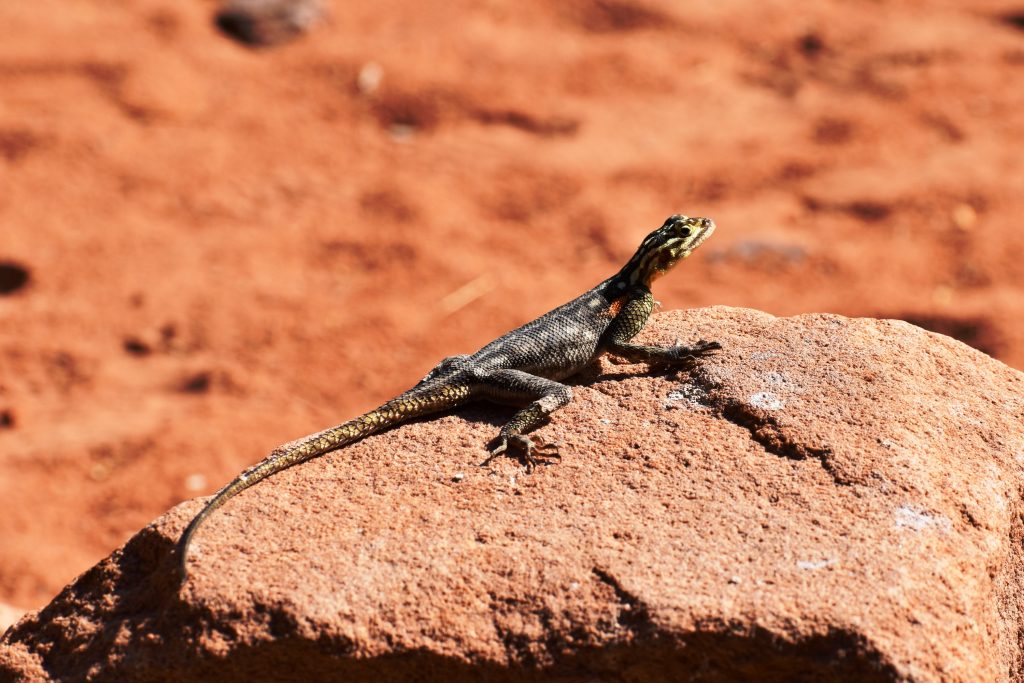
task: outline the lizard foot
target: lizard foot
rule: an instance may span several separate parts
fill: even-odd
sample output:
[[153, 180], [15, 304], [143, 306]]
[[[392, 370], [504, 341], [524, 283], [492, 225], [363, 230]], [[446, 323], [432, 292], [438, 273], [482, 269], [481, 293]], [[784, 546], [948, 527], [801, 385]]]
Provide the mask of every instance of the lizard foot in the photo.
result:
[[684, 364], [691, 363], [702, 357], [709, 355], [713, 352], [722, 349], [721, 343], [714, 341], [710, 341], [700, 340], [692, 346], [685, 346], [681, 345], [681, 340], [677, 339], [676, 344], [670, 348], [675, 362]]
[[497, 457], [503, 454], [507, 454], [511, 457], [518, 457], [525, 463], [527, 473], [532, 473], [537, 464], [547, 464], [548, 459], [561, 459], [556, 443], [535, 443], [528, 435], [518, 434], [509, 436], [501, 436], [497, 437], [498, 445], [490, 451], [490, 455], [480, 466], [487, 466]]

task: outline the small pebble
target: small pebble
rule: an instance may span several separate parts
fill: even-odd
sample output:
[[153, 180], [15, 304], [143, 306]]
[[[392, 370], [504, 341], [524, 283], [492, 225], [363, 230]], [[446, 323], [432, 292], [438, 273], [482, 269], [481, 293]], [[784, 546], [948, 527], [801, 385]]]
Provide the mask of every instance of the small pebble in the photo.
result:
[[30, 279], [30, 275], [28, 269], [20, 264], [12, 262], [0, 262], [0, 295], [7, 295], [12, 294], [26, 286]]
[[374, 62], [368, 62], [362, 66], [357, 76], [357, 88], [360, 93], [365, 95], [373, 93], [378, 89], [383, 78], [383, 70], [381, 66]]
[[289, 41], [306, 32], [324, 16], [325, 10], [321, 0], [229, 0], [221, 6], [215, 18], [215, 24], [224, 34], [243, 44], [255, 47], [266, 47]]
[[195, 474], [188, 475], [185, 480], [185, 488], [191, 492], [197, 492], [205, 490], [207, 486], [207, 479], [205, 475], [198, 473], [193, 473]]
[[977, 221], [977, 214], [973, 207], [965, 203], [957, 205], [953, 210], [951, 217], [954, 224], [957, 228], [965, 231], [971, 229]]

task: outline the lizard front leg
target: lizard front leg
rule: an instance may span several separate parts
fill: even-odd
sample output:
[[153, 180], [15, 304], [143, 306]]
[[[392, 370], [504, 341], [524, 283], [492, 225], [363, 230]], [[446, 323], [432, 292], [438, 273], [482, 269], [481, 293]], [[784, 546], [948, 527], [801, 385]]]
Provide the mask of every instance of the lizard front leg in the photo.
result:
[[496, 457], [507, 452], [518, 452], [530, 473], [539, 461], [537, 457], [560, 457], [554, 444], [535, 444], [526, 434], [544, 423], [551, 413], [572, 401], [572, 388], [558, 382], [514, 369], [491, 371], [478, 377], [479, 381], [475, 393], [481, 397], [497, 402], [519, 404], [530, 401], [527, 405], [518, 411], [501, 429], [496, 439], [497, 444], [483, 464], [488, 464]]
[[677, 345], [669, 347], [660, 347], [630, 343], [631, 339], [643, 329], [653, 309], [654, 299], [649, 289], [641, 288], [634, 292], [620, 308], [604, 335], [603, 346], [604, 350], [633, 362], [644, 362], [652, 364], [662, 363], [676, 365], [685, 365], [713, 351], [721, 349], [719, 342], [698, 341], [694, 346]]

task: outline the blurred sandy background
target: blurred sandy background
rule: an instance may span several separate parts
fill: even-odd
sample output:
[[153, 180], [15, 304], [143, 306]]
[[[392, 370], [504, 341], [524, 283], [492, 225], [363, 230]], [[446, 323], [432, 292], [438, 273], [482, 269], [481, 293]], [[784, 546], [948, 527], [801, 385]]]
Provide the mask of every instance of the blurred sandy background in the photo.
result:
[[271, 48], [246, 48], [217, 28], [213, 0], [36, 0], [0, 4], [0, 603], [17, 610], [38, 606], [154, 517], [189, 496], [206, 495], [278, 444], [351, 417], [407, 387], [444, 355], [467, 352], [590, 287], [619, 267], [646, 233], [673, 212], [714, 217], [720, 230], [689, 262], [659, 283], [655, 293], [667, 308], [728, 304], [786, 315], [811, 311], [902, 318], [959, 338], [1017, 367], [1024, 367], [1024, 235], [1019, 227], [1024, 203], [1024, 5], [993, 1], [831, 0], [809, 3], [754, 0], [635, 0], [335, 1], [305, 35]]

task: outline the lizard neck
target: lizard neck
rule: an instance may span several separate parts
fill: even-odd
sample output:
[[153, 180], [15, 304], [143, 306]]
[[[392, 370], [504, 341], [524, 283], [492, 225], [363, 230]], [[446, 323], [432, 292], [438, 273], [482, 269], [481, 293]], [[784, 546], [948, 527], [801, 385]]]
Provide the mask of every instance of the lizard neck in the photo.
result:
[[654, 281], [664, 275], [674, 266], [678, 259], [674, 259], [666, 252], [649, 251], [642, 248], [609, 280], [615, 282], [615, 288], [621, 283], [625, 284], [624, 290], [640, 287], [649, 290]]
[[596, 289], [604, 296], [610, 300], [614, 300], [638, 290], [644, 290], [649, 291], [649, 285], [640, 279], [635, 277], [630, 273], [624, 273], [624, 269], [603, 282]]

